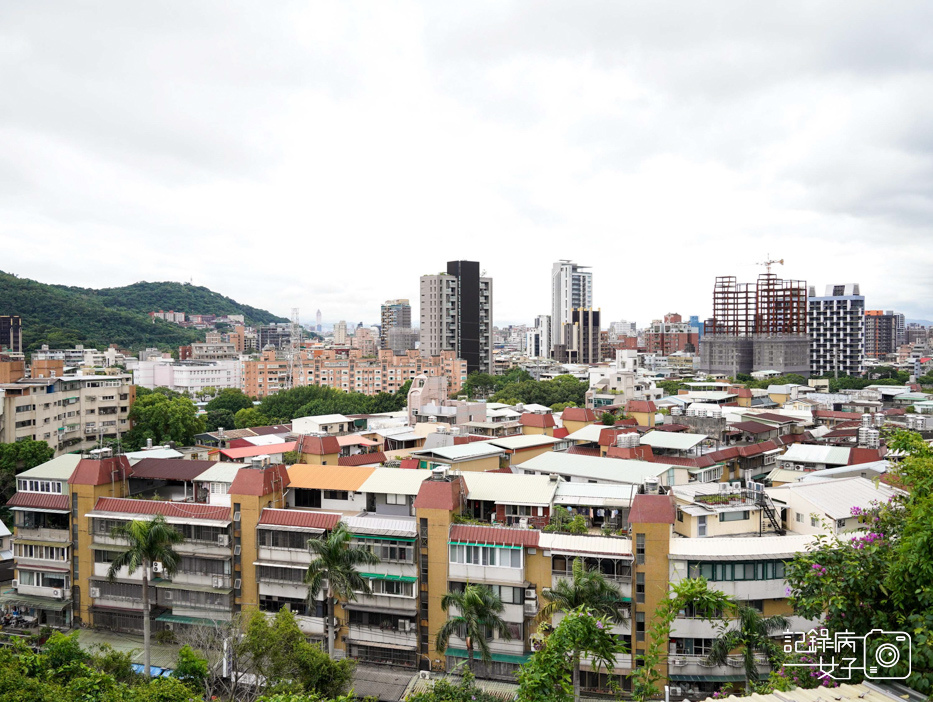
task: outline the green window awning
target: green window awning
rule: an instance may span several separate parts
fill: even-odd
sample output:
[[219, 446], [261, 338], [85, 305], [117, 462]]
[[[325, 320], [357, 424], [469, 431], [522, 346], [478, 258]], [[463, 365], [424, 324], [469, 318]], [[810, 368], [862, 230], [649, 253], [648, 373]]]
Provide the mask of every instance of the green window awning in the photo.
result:
[[166, 613], [156, 618], [156, 621], [181, 624], [193, 625], [210, 626], [215, 627], [222, 626], [228, 623], [227, 621], [196, 617], [183, 616]]
[[[490, 655], [492, 661], [516, 664], [521, 665], [525, 664], [530, 658], [530, 654], [524, 655], [505, 654], [492, 652]], [[468, 659], [468, 653], [466, 649], [448, 648], [445, 652], [445, 656]], [[474, 650], [474, 655], [478, 660], [480, 657], [479, 652]]]
[[669, 677], [672, 682], [743, 682], [745, 679], [744, 675], [670, 675]]
[[48, 611], [60, 611], [71, 607], [72, 602], [70, 599], [66, 600], [56, 600], [35, 596], [19, 594], [13, 591], [8, 591], [0, 595], [0, 606], [8, 606], [8, 605], [38, 609]]
[[363, 578], [381, 580], [416, 583], [418, 579], [415, 577], [384, 574], [372, 573], [359, 573]]
[[363, 540], [368, 540], [372, 539], [379, 540], [387, 540], [411, 542], [415, 542], [415, 537], [387, 536], [380, 535], [360, 534], [354, 533], [353, 535], [354, 539]]
[[495, 548], [524, 549], [524, 547], [520, 545], [507, 545], [501, 544], [479, 543], [457, 542], [449, 542], [449, 545], [479, 546], [486, 547]]

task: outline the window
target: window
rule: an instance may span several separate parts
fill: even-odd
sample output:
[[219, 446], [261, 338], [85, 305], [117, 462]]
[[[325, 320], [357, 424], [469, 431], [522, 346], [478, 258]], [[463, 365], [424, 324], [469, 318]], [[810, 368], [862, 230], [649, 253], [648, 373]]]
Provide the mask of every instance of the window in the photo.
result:
[[645, 572], [636, 572], [636, 584], [635, 591], [637, 603], [645, 603]]
[[323, 495], [324, 499], [335, 500], [340, 500], [344, 501], [348, 500], [348, 491], [328, 490], [324, 490]]
[[701, 576], [711, 581], [774, 580], [783, 580], [786, 566], [782, 560], [763, 560], [759, 561], [728, 563], [718, 562], [688, 562], [688, 577], [695, 578]]
[[804, 521], [804, 517], [803, 513], [799, 512], [797, 512], [795, 516], [796, 518], [796, 522], [799, 523], [803, 523]]
[[679, 522], [683, 522], [684, 520], [684, 514], [682, 510], [678, 509], [677, 512], [677, 521]]
[[408, 505], [408, 496], [403, 494], [386, 494], [386, 504], [391, 505]]
[[837, 521], [836, 519], [836, 524], [837, 528], [841, 529], [845, 528], [847, 520], [845, 519], [838, 519]]
[[819, 525], [819, 520], [817, 515], [813, 514], [812, 514], [810, 520], [811, 518], [811, 526], [814, 527], [818, 527]]
[[727, 522], [749, 520], [749, 511], [745, 510], [746, 511], [726, 512], [719, 512], [719, 522]]
[[635, 631], [636, 641], [645, 641], [645, 612], [636, 612], [635, 619], [636, 626]]
[[707, 536], [707, 516], [703, 515], [698, 517], [698, 536], [703, 537]]
[[414, 540], [390, 539], [380, 539], [361, 537], [355, 537], [352, 545], [368, 549], [383, 561], [414, 563]]
[[505, 505], [505, 512], [506, 516], [519, 517], [529, 517], [535, 515], [535, 508], [527, 505]]
[[636, 534], [636, 548], [635, 555], [637, 564], [645, 564], [646, 546], [645, 534], [641, 534]]
[[522, 568], [522, 549], [509, 547], [495, 547], [464, 544], [450, 544], [450, 562], [489, 566], [494, 566], [510, 568]]
[[415, 598], [414, 582], [408, 582], [380, 579], [371, 579], [370, 584], [373, 595], [385, 595], [411, 598]]

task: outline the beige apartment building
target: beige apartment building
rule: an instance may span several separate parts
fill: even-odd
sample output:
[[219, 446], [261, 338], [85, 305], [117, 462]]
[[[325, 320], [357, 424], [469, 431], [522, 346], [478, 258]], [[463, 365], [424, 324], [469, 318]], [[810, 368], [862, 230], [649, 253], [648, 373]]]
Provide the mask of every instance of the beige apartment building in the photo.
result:
[[[396, 355], [390, 350], [380, 350], [376, 358], [364, 358], [361, 349], [304, 349], [301, 354], [301, 362], [294, 365], [294, 386], [321, 385], [345, 391], [373, 395], [383, 392], [394, 393], [407, 381], [419, 375], [448, 377], [451, 393], [458, 392], [467, 378], [466, 360], [456, 358], [453, 351], [442, 351], [440, 355], [424, 357], [413, 349], [405, 355]], [[250, 397], [263, 397], [288, 388], [289, 361], [272, 349], [266, 351], [257, 359], [243, 362], [243, 390]]]
[[56, 451], [56, 455], [86, 448], [92, 448], [100, 438], [113, 439], [129, 430], [130, 426], [128, 416], [135, 394], [131, 375], [88, 375], [29, 378], [23, 377], [20, 362], [0, 362], [0, 366], [5, 367], [0, 375], [6, 382], [0, 383], [0, 444], [29, 439], [45, 441]]

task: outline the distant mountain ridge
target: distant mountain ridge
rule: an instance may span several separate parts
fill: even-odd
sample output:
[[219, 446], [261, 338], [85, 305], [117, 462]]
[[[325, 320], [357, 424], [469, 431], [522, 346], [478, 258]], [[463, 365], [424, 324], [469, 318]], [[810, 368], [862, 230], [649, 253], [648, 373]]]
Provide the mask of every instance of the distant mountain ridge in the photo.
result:
[[105, 348], [111, 343], [134, 350], [152, 346], [171, 348], [203, 340], [205, 333], [158, 320], [152, 320], [147, 314], [152, 311], [171, 310], [192, 314], [243, 315], [248, 324], [264, 324], [289, 321], [268, 311], [242, 304], [202, 286], [170, 282], [141, 282], [122, 287], [99, 290], [47, 284], [0, 271], [0, 314], [20, 315], [23, 319], [23, 344], [27, 352], [46, 344], [53, 348], [65, 348], [80, 344], [90, 347]]

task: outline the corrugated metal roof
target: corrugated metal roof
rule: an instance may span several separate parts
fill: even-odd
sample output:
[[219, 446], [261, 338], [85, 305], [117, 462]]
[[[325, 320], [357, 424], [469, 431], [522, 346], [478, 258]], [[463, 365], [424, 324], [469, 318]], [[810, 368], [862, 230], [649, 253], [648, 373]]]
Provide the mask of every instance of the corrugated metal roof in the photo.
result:
[[383, 452], [379, 451], [378, 452], [362, 453], [356, 454], [349, 456], [342, 456], [338, 458], [338, 465], [343, 466], [368, 466], [377, 467], [384, 463], [387, 459]]
[[288, 471], [292, 488], [358, 491], [363, 483], [378, 469], [369, 467], [333, 466], [300, 464], [296, 464], [288, 467]]
[[410, 495], [417, 495], [423, 481], [431, 477], [431, 471], [425, 470], [414, 470], [398, 468], [378, 468], [373, 471], [357, 489], [359, 492], [372, 493], [388, 493]]
[[612, 507], [625, 507], [630, 506], [632, 500], [639, 490], [638, 486], [626, 484], [599, 484], [559, 481], [554, 497], [554, 504], [578, 505]]
[[278, 509], [264, 508], [261, 515], [258, 525], [295, 527], [322, 530], [332, 530], [341, 519], [341, 514], [335, 513], [307, 511], [295, 509]]
[[631, 539], [619, 537], [611, 537], [591, 535], [579, 535], [542, 532], [539, 538], [539, 548], [555, 552], [570, 553], [600, 554], [614, 556], [632, 556], [632, 544]]
[[223, 506], [138, 499], [99, 497], [95, 505], [94, 512], [120, 513], [133, 516], [146, 515], [163, 515], [167, 518], [185, 518], [207, 520], [219, 520], [229, 522], [231, 518], [231, 512], [229, 507]]
[[467, 472], [461, 474], [467, 486], [467, 497], [471, 500], [489, 501], [501, 504], [514, 504], [544, 506], [550, 505], [559, 482], [550, 480], [549, 476], [534, 476], [518, 474]]
[[598, 442], [600, 437], [601, 431], [607, 427], [601, 424], [590, 424], [574, 432], [567, 435], [566, 439], [577, 441]]
[[761, 560], [776, 558], [792, 557], [798, 553], [806, 551], [809, 545], [815, 542], [816, 535], [787, 534], [783, 536], [737, 537], [674, 538], [670, 539], [669, 556], [670, 560], [736, 560], [740, 559]]
[[177, 460], [182, 458], [184, 454], [174, 449], [168, 448], [153, 448], [153, 449], [130, 452], [125, 453], [126, 457], [133, 463], [147, 458], [162, 459], [173, 459]]
[[651, 431], [640, 438], [640, 443], [646, 445], [656, 448], [676, 450], [688, 450], [696, 446], [708, 437], [708, 435], [688, 433], [675, 433], [656, 431]]
[[219, 449], [219, 453], [234, 460], [263, 455], [275, 455], [296, 450], [298, 442], [294, 441], [261, 446], [253, 446], [238, 448]]
[[815, 479], [767, 489], [769, 495], [786, 503], [791, 492], [797, 497], [801, 497], [832, 519], [843, 519], [851, 517], [853, 507], [869, 508], [873, 502], [887, 502], [888, 498], [901, 493], [881, 482], [877, 485], [871, 480], [857, 476], [849, 478], [828, 479], [824, 481]]
[[7, 502], [7, 506], [14, 507], [23, 507], [61, 511], [69, 511], [69, 498], [67, 494], [55, 494], [28, 492], [18, 492]]
[[214, 466], [204, 471], [195, 478], [196, 481], [205, 482], [211, 482], [232, 483], [236, 476], [236, 474], [240, 469], [245, 467], [245, 464], [228, 462], [215, 462]]
[[[786, 692], [777, 692], [766, 695], [756, 693], [745, 697], [738, 697], [733, 695], [718, 698], [720, 702], [825, 702], [830, 699], [836, 702], [891, 702], [895, 700], [902, 702], [908, 698], [892, 692], [888, 693], [874, 686], [870, 687], [864, 683], [856, 685], [845, 684], [832, 688], [818, 687], [811, 689], [795, 688]], [[713, 698], [708, 698], [702, 702], [708, 702]]]
[[796, 443], [785, 452], [781, 458], [784, 462], [807, 463], [815, 463], [841, 465], [847, 465], [849, 461], [850, 449], [846, 447], [838, 447]]
[[503, 454], [503, 450], [495, 446], [491, 446], [489, 442], [477, 442], [475, 443], [418, 450], [410, 452], [410, 455], [428, 458], [434, 457], [447, 460], [466, 460], [488, 456], [499, 455]]
[[559, 440], [545, 435], [518, 435], [516, 436], [491, 439], [487, 442], [490, 444], [506, 450], [518, 450], [536, 447], [552, 445], [559, 442]]
[[192, 481], [216, 464], [212, 461], [168, 459], [156, 457], [147, 457], [137, 462], [133, 467], [133, 478], [142, 479]]
[[658, 476], [672, 468], [680, 470], [686, 469], [659, 462], [652, 462], [622, 459], [576, 455], [563, 452], [547, 452], [521, 463], [517, 468], [527, 472], [539, 472], [543, 474], [555, 473], [561, 475], [597, 480], [610, 483], [642, 484], [645, 478]]
[[368, 516], [346, 516], [341, 519], [353, 534], [369, 534], [404, 537], [409, 538], [417, 536], [417, 526], [415, 518], [393, 518]]
[[17, 474], [16, 478], [25, 478], [59, 480], [69, 480], [82, 457], [77, 454], [64, 454], [33, 468]]
[[537, 547], [542, 532], [536, 530], [517, 528], [477, 526], [473, 525], [460, 525], [456, 524], [451, 527], [449, 541], [454, 542], [471, 543], [491, 545], [506, 545], [532, 547]]

